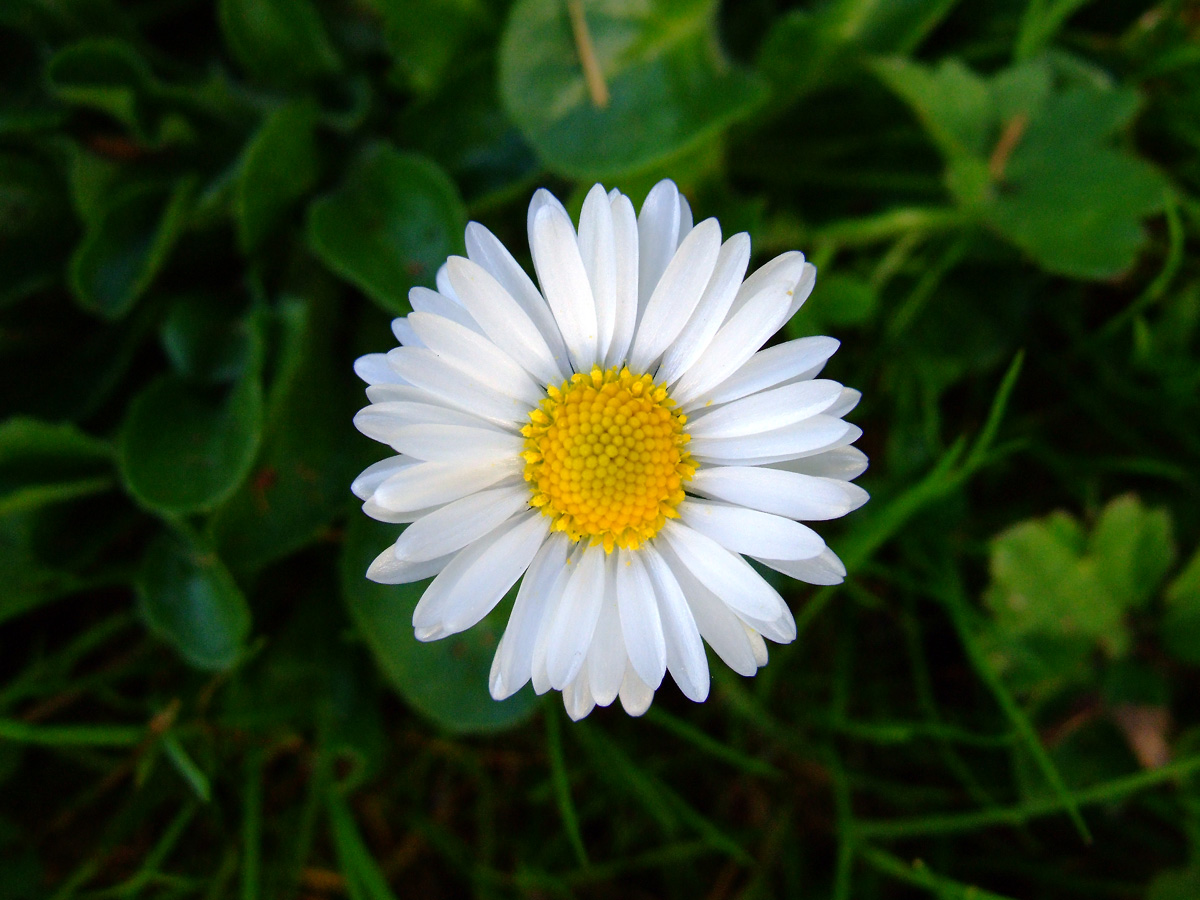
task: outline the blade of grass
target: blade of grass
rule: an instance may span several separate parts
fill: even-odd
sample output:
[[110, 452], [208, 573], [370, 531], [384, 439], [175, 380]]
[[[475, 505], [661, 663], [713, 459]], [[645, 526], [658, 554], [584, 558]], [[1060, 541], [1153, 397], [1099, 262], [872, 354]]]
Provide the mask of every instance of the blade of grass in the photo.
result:
[[138, 726], [96, 725], [70, 725], [44, 726], [34, 725], [18, 720], [0, 719], [0, 739], [22, 743], [53, 747], [57, 746], [70, 747], [86, 746], [91, 747], [125, 747], [137, 745], [146, 735], [145, 727]]
[[659, 779], [636, 764], [617, 744], [595, 728], [584, 726], [572, 729], [595, 763], [598, 771], [608, 771], [614, 773], [616, 785], [621, 787], [633, 798], [639, 800], [651, 815], [673, 831], [676, 821], [685, 824], [715, 847], [747, 866], [753, 865], [753, 860], [741, 845], [726, 834], [717, 826], [687, 803]]
[[327, 795], [327, 806], [331, 832], [340, 868], [346, 879], [347, 892], [353, 900], [396, 900], [385, 878], [362, 839], [348, 806], [336, 787], [331, 786]]
[[967, 885], [933, 872], [919, 859], [908, 865], [900, 858], [874, 847], [860, 846], [857, 851], [862, 860], [873, 868], [898, 880], [927, 890], [944, 900], [1012, 900], [1009, 897], [991, 892], [972, 885]]
[[702, 752], [721, 760], [749, 774], [774, 779], [782, 778], [782, 772], [771, 764], [737, 750], [709, 736], [694, 726], [659, 709], [652, 707], [645, 716], [646, 720], [686, 741]]
[[989, 690], [1019, 736], [1023, 738], [1039, 769], [1058, 797], [1085, 843], [1091, 843], [1091, 834], [1060, 773], [1043, 746], [1035, 728], [993, 668], [989, 659], [976, 640], [962, 586], [951, 566], [938, 566], [939, 574], [934, 575], [939, 584], [937, 593], [949, 614], [968, 659], [980, 679]]
[[256, 748], [247, 754], [244, 764], [244, 808], [241, 833], [242, 851], [240, 889], [240, 900], [260, 900], [260, 864], [262, 837], [263, 769], [264, 757], [262, 751]]
[[[1057, 797], [1029, 801], [1013, 806], [987, 810], [887, 820], [859, 821], [856, 828], [859, 839], [887, 838], [904, 838], [971, 831], [998, 825], [1022, 825], [1033, 819], [1060, 813], [1066, 808], [1062, 799]], [[1120, 800], [1139, 791], [1200, 771], [1200, 754], [1154, 769], [1145, 770], [1088, 788], [1069, 793], [1070, 804], [1079, 807]]]
[[552, 779], [556, 800], [566, 833], [579, 865], [586, 868], [590, 864], [581, 833], [571, 791], [562, 750], [560, 714], [556, 704], [549, 704], [545, 717], [547, 744], [547, 750], [550, 758]]
[[161, 744], [167, 757], [191, 788], [199, 800], [207, 804], [211, 799], [211, 786], [208, 778], [186, 751], [174, 733], [167, 733], [162, 739]]

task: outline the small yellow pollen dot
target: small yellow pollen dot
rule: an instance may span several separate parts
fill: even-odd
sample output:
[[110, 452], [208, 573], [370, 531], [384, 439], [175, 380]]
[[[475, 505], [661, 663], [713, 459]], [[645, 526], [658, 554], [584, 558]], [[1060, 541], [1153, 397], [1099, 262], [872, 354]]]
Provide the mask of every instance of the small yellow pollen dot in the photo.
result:
[[550, 385], [540, 407], [530, 413], [529, 424], [524, 427], [524, 477], [531, 489], [531, 504], [552, 519], [551, 528], [577, 541], [586, 540], [610, 553], [616, 548], [633, 549], [654, 536], [669, 518], [678, 518], [676, 508], [684, 498], [683, 486], [694, 474], [697, 467], [684, 447], [691, 437], [682, 430], [687, 418], [678, 412], [664, 385], [655, 386], [650, 375], [635, 375], [627, 368], [602, 370], [596, 366], [589, 374], [575, 373], [560, 386]]

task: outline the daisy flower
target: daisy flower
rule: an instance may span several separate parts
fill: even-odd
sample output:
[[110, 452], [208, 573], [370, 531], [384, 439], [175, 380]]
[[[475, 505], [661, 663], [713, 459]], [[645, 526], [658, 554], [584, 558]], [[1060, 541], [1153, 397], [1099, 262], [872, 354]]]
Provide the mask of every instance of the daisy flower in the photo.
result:
[[500, 701], [532, 681], [535, 691], [560, 690], [568, 713], [576, 720], [619, 697], [628, 714], [643, 714], [668, 670], [687, 698], [705, 700], [711, 681], [704, 642], [736, 673], [752, 676], [767, 660], [766, 640], [785, 644], [796, 637], [795, 621], [782, 597], [745, 558], [814, 585], [839, 583], [846, 569], [817, 533], [799, 521], [837, 518], [865, 503], [868, 494], [850, 482], [868, 466], [864, 453], [850, 446], [862, 432], [844, 419], [861, 394], [817, 375], [840, 343], [830, 337], [810, 337], [761, 348], [809, 297], [817, 273], [799, 252], [784, 253], [745, 278], [751, 250], [747, 233], [723, 239], [716, 219], [694, 225], [689, 205], [670, 180], [654, 186], [637, 215], [628, 197], [597, 185], [587, 194], [576, 229], [564, 207], [545, 189], [534, 193], [527, 220], [537, 285], [495, 236], [476, 222], [466, 230], [467, 258], [451, 257], [437, 274], [437, 290], [413, 288], [410, 315], [392, 322], [400, 347], [356, 360], [370, 404], [354, 418], [359, 431], [396, 451], [364, 471], [352, 485], [367, 515], [387, 523], [411, 523], [371, 565], [366, 577], [390, 585], [434, 577], [412, 614], [417, 640], [434, 640], [470, 629], [521, 581], [491, 669], [490, 692]]

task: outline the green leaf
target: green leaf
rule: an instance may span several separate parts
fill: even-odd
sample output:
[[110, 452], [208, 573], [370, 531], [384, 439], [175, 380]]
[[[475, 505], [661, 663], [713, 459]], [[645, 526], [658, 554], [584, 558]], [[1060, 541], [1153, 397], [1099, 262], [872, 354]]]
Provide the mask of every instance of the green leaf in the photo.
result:
[[239, 242], [244, 252], [251, 253], [275, 227], [292, 206], [312, 188], [319, 173], [314, 136], [317, 109], [311, 101], [298, 100], [281, 107], [269, 116], [246, 148], [234, 194], [234, 210]]
[[116, 319], [125, 315], [148, 288], [164, 265], [183, 227], [193, 194], [194, 180], [185, 176], [169, 190], [159, 185], [136, 185], [116, 193], [94, 223], [90, 223], [86, 235], [72, 256], [70, 266], [71, 287], [82, 308], [110, 319]]
[[1161, 625], [1161, 635], [1164, 646], [1175, 658], [1192, 665], [1200, 665], [1200, 550], [1199, 548], [1181, 572], [1168, 586], [1165, 594], [1166, 608]]
[[104, 490], [112, 485], [112, 451], [108, 444], [90, 436], [70, 425], [51, 424], [28, 418], [11, 418], [0, 425], [0, 516], [32, 510], [49, 503], [59, 502]]
[[761, 79], [730, 64], [721, 53], [714, 32], [715, 0], [658, 0], [634, 5], [624, 0], [595, 0], [581, 5], [597, 63], [607, 90], [607, 105], [598, 105], [590, 95], [566, 4], [560, 0], [519, 0], [512, 10], [500, 46], [500, 92], [508, 112], [551, 171], [578, 179], [601, 179], [640, 170], [710, 140], [734, 122], [747, 117], [767, 95]]
[[418, 283], [431, 282], [440, 264], [461, 248], [467, 216], [454, 184], [437, 165], [422, 156], [399, 153], [386, 144], [374, 144], [356, 161], [339, 189], [316, 200], [309, 209], [308, 242], [314, 253], [331, 269], [360, 288], [386, 311], [403, 314], [410, 311], [407, 299], [408, 290]]
[[54, 283], [60, 276], [62, 255], [76, 231], [62, 180], [52, 168], [41, 160], [27, 155], [3, 153], [0, 157], [0, 306]]
[[1132, 267], [1146, 239], [1140, 220], [1162, 209], [1170, 184], [1146, 162], [1110, 146], [1113, 135], [1128, 125], [1138, 108], [1138, 95], [1129, 89], [1118, 90], [1085, 76], [1066, 59], [1056, 59], [1053, 66], [1046, 60], [1027, 61], [985, 80], [952, 58], [934, 69], [903, 59], [877, 61], [874, 71], [910, 106], [946, 160], [946, 181], [960, 204], [1051, 272], [1082, 279], [1109, 279]]
[[1097, 573], [1117, 600], [1126, 607], [1142, 607], [1153, 597], [1175, 558], [1171, 518], [1166, 510], [1146, 510], [1135, 495], [1127, 495], [1109, 502], [1102, 512], [1090, 538], [1088, 553], [1096, 561]]
[[211, 510], [234, 492], [249, 473], [261, 436], [263, 402], [258, 359], [261, 352], [256, 346], [253, 364], [248, 366], [237, 384], [230, 389], [198, 387], [174, 375], [160, 376], [133, 399], [120, 434], [119, 452], [121, 474], [129, 491], [144, 506], [169, 516]]
[[993, 539], [991, 555], [991, 585], [984, 599], [994, 615], [995, 626], [1014, 639], [1032, 635], [1061, 639], [1082, 638], [1105, 647], [1111, 656], [1119, 656], [1127, 650], [1129, 638], [1123, 619], [1125, 606], [1100, 576], [1095, 561], [1082, 557], [1084, 535], [1076, 522], [1064, 513], [1055, 513], [1042, 520], [1033, 520], [1017, 524]]
[[1132, 90], [1102, 90], [1092, 86], [1082, 86], [1051, 96], [1029, 126], [1005, 168], [1003, 185], [986, 211], [987, 222], [1050, 271], [1077, 278], [1103, 279], [1113, 277], [1131, 269], [1147, 239], [1140, 219], [1163, 208], [1169, 185], [1148, 163], [1105, 145], [1109, 135], [1130, 120], [1137, 108], [1137, 96]]
[[226, 568], [214, 552], [179, 534], [161, 535], [148, 550], [137, 583], [140, 610], [151, 630], [174, 647], [183, 658], [198, 669], [226, 670], [240, 658], [251, 623], [250, 611], [245, 598]]
[[[463, 52], [470, 39], [490, 23], [491, 14], [481, 0], [366, 0], [383, 18], [384, 32], [399, 80], [419, 93], [428, 94], [440, 86], [447, 76], [453, 73], [468, 55]], [[435, 21], [438, 27], [430, 29], [430, 23]]]
[[226, 297], [206, 295], [188, 295], [177, 299], [169, 307], [161, 327], [160, 338], [163, 349], [176, 372], [191, 380], [210, 383], [234, 382], [244, 370], [252, 354], [253, 337], [249, 331], [244, 311]]
[[1144, 900], [1192, 900], [1200, 895], [1200, 864], [1194, 864], [1186, 868], [1170, 869], [1160, 872], [1149, 885]]
[[191, 126], [179, 114], [171, 112], [164, 100], [165, 89], [159, 83], [144, 60], [132, 47], [121, 41], [104, 38], [84, 40], [60, 50], [47, 65], [47, 81], [52, 93], [64, 102], [105, 113], [128, 128], [140, 142], [155, 146], [190, 140], [193, 136]]
[[262, 450], [254, 466], [254, 473], [214, 516], [211, 527], [214, 540], [231, 568], [240, 574], [254, 571], [305, 546], [343, 511], [348, 488], [356, 473], [343, 435], [352, 407], [344, 394], [345, 379], [338, 371], [333, 360], [333, 339], [336, 334], [333, 303], [287, 301], [280, 306], [278, 361], [270, 389]]
[[251, 76], [268, 84], [291, 86], [338, 72], [342, 63], [326, 32], [316, 9], [308, 0], [220, 0], [218, 14], [225, 41], [231, 53]]
[[935, 70], [900, 57], [877, 61], [875, 70], [885, 83], [911, 107], [934, 143], [949, 161], [980, 158], [984, 156], [993, 126], [990, 95], [987, 83], [956, 59], [945, 60]]
[[529, 718], [536, 706], [536, 697], [526, 690], [503, 702], [493, 701], [488, 690], [489, 667], [504, 626], [497, 611], [469, 630], [436, 642], [423, 643], [416, 641], [411, 623], [412, 609], [429, 582], [395, 586], [377, 584], [366, 579], [365, 573], [371, 561], [393, 543], [398, 535], [396, 526], [376, 523], [357, 511], [351, 517], [341, 561], [342, 589], [350, 614], [388, 683], [412, 707], [447, 731], [458, 733], [492, 732], [514, 726]]

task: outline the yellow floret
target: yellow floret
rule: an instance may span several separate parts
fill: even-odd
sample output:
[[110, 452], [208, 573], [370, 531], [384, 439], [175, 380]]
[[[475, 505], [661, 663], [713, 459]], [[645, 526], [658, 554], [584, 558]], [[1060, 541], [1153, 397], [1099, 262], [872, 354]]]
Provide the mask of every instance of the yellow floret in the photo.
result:
[[602, 370], [596, 366], [589, 374], [575, 373], [560, 386], [548, 385], [546, 397], [520, 433], [525, 437], [524, 478], [530, 484], [531, 504], [552, 518], [552, 530], [565, 533], [574, 541], [586, 540], [611, 552], [616, 548], [633, 549], [654, 536], [669, 518], [677, 518], [676, 506], [684, 499], [683, 485], [692, 477], [697, 467], [684, 447], [691, 437], [682, 430], [687, 418], [677, 410], [664, 385], [655, 386], [650, 375], [635, 375], [627, 368]]

